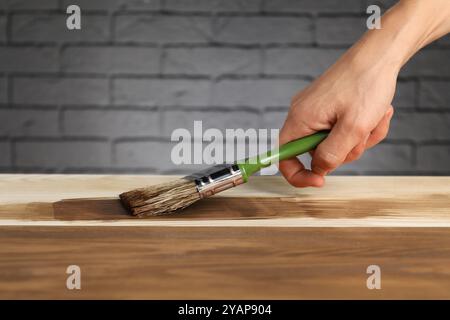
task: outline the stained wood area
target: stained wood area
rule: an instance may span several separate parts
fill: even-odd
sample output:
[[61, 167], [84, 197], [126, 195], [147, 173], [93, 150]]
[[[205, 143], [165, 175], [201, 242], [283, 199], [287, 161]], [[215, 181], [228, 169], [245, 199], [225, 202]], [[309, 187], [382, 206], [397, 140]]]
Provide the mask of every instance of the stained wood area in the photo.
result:
[[[138, 187], [167, 181], [174, 177], [145, 176], [15, 175], [0, 175], [0, 298], [75, 298], [225, 299], [398, 298], [450, 298], [450, 177], [330, 177], [324, 189], [293, 189], [278, 177], [257, 177], [248, 184], [212, 198], [203, 200], [182, 212], [169, 216], [140, 219], [129, 216], [117, 199], [117, 194]], [[73, 264], [79, 265], [82, 271], [82, 290], [66, 290], [66, 267]], [[368, 265], [378, 265], [381, 269], [381, 290], [369, 290], [366, 285]]]

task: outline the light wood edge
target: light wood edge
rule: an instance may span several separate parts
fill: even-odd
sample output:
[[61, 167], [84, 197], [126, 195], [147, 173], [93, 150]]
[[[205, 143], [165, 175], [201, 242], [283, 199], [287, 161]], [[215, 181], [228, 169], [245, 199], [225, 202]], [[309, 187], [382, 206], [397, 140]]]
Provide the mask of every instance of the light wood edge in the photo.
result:
[[357, 227], [380, 228], [398, 227], [413, 228], [450, 228], [450, 219], [428, 219], [426, 218], [388, 219], [382, 218], [344, 219], [316, 219], [312, 218], [292, 219], [288, 218], [278, 219], [228, 220], [180, 220], [176, 221], [162, 220], [122, 220], [118, 221], [84, 220], [68, 221], [42, 220], [38, 221], [6, 219], [0, 221], [0, 227], [79, 227], [275, 227], [290, 228], [315, 227], [348, 228]]

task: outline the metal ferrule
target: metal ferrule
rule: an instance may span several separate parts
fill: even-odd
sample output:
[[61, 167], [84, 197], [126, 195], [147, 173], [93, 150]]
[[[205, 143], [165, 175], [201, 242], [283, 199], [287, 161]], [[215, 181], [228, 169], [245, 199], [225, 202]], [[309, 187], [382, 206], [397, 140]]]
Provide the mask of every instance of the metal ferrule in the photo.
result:
[[195, 179], [196, 185], [201, 198], [209, 197], [217, 193], [228, 189], [244, 183], [244, 180], [241, 171], [237, 165], [231, 165], [231, 166], [224, 168], [205, 176]]

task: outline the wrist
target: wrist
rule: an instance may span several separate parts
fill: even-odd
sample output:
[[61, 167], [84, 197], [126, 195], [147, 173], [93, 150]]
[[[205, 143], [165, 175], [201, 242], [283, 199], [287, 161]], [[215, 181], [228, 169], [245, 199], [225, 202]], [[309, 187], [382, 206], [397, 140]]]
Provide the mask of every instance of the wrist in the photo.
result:
[[356, 66], [361, 65], [366, 67], [370, 65], [374, 69], [383, 69], [390, 70], [397, 74], [406, 62], [419, 50], [431, 42], [447, 33], [450, 29], [450, 5], [446, 4], [437, 5], [437, 2], [441, 2], [444, 0], [408, 0], [400, 2], [389, 10], [382, 18], [382, 29], [369, 30], [358, 42], [353, 45], [346, 55], [350, 56]]
[[372, 35], [366, 35], [346, 52], [343, 58], [352, 71], [357, 74], [373, 75], [378, 76], [382, 75], [395, 78], [396, 79], [403, 64], [403, 59], [396, 46], [394, 41], [389, 38], [385, 38], [381, 41], [378, 39], [373, 39]]

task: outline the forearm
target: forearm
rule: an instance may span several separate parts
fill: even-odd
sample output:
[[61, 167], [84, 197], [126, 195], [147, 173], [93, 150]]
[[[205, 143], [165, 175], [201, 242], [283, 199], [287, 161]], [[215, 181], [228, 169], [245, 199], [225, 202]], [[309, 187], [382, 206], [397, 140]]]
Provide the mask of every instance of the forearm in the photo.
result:
[[369, 64], [375, 68], [382, 66], [382, 69], [389, 68], [398, 72], [403, 65], [418, 51], [428, 44], [450, 32], [450, 0], [403, 0], [388, 11], [382, 18], [382, 29], [376, 29], [368, 31], [348, 52], [347, 55], [351, 56], [356, 66], [360, 66], [366, 69]]

